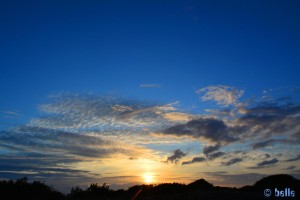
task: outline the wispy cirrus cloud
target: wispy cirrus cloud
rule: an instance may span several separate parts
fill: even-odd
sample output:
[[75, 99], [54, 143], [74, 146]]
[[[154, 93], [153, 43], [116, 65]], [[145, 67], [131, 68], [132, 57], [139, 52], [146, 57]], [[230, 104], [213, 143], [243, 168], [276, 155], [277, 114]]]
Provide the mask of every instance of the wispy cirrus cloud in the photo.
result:
[[173, 122], [164, 117], [164, 114], [176, 110], [173, 104], [169, 104], [161, 105], [148, 102], [140, 101], [113, 96], [86, 95], [66, 94], [62, 94], [54, 97], [50, 103], [41, 105], [40, 108], [41, 111], [48, 114], [48, 116], [32, 119], [29, 125], [50, 128], [77, 131], [81, 129], [100, 130], [124, 130], [139, 131], [144, 128], [163, 127]]

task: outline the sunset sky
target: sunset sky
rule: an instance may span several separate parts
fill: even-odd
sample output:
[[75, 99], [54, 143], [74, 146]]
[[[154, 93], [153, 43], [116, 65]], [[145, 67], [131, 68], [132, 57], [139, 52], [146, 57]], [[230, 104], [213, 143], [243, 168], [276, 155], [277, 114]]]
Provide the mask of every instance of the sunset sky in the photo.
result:
[[296, 0], [286, 1], [220, 1], [66, 1], [19, 1], [1, 0], [0, 6], [0, 179], [14, 179], [26, 176], [31, 180], [41, 180], [61, 191], [69, 191], [72, 186], [86, 187], [91, 183], [107, 183], [112, 189], [125, 188], [137, 184], [156, 184], [164, 182], [188, 183], [203, 178], [216, 185], [239, 187], [248, 184], [252, 184], [260, 178], [271, 174], [286, 173], [300, 179], [300, 2]]

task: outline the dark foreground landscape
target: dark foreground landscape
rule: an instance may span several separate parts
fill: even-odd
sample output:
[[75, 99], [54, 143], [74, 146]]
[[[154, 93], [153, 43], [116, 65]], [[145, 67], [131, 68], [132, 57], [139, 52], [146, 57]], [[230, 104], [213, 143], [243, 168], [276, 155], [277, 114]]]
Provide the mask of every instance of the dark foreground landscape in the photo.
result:
[[[66, 195], [53, 189], [52, 187], [38, 181], [30, 182], [29, 183], [27, 177], [14, 181], [8, 181], [4, 180], [0, 181], [0, 189], [1, 197], [7, 197], [4, 199], [26, 199], [35, 200], [39, 199], [44, 200], [97, 200], [117, 200], [121, 199], [128, 200], [177, 200], [181, 199], [192, 200], [196, 199], [207, 200], [228, 200], [241, 199], [245, 200], [262, 199], [300, 199], [300, 181], [289, 175], [282, 175], [274, 175], [266, 177], [258, 181], [251, 186], [246, 186], [239, 188], [219, 187], [207, 182], [203, 179], [200, 179], [187, 185], [178, 183], [167, 183], [156, 185], [137, 185], [125, 190], [111, 190], [106, 184], [100, 185], [96, 183], [91, 184], [86, 190], [79, 188], [72, 188], [69, 194]], [[264, 190], [269, 189], [269, 191]]]

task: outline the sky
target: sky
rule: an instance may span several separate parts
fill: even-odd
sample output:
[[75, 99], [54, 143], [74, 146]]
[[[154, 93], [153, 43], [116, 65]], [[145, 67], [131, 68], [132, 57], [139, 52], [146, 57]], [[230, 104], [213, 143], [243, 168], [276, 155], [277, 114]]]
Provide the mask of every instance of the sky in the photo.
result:
[[42, 180], [61, 191], [68, 191], [75, 186], [86, 187], [91, 183], [107, 183], [112, 189], [125, 188], [137, 184], [157, 184], [167, 182], [187, 183], [203, 178], [216, 185], [240, 187], [254, 182], [263, 177], [271, 174], [284, 173], [300, 178], [300, 20], [300, 1], [232, 1], [82, 1], [17, 1], [1, 0], [0, 5], [0, 79], [0, 179], [16, 179], [26, 176], [31, 180]]

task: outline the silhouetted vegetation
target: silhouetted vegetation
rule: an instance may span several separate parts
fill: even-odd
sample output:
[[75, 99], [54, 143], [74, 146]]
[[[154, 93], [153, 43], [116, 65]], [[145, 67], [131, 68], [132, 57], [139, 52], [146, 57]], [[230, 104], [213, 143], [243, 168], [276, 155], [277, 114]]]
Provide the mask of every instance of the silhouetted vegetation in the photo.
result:
[[2, 180], [4, 181], [0, 181], [0, 190], [1, 198], [6, 197], [5, 199], [22, 199], [39, 200], [43, 199], [44, 200], [61, 200], [65, 199], [65, 196], [61, 193], [57, 191], [56, 191], [51, 187], [41, 182], [37, 181], [35, 181], [31, 183], [29, 183], [27, 178], [25, 177], [14, 181], [10, 180], [8, 181]]
[[[139, 185], [133, 186], [125, 190], [111, 190], [107, 184], [100, 185], [96, 183], [92, 183], [88, 188], [84, 190], [78, 187], [72, 188], [69, 194], [65, 195], [55, 190], [50, 186], [38, 181], [30, 183], [26, 177], [13, 181], [12, 180], [6, 181], [7, 180], [0, 181], [0, 187], [1, 197], [7, 197], [4, 199], [8, 199], [53, 200], [122, 200], [153, 200], [151, 199], [160, 200], [177, 200], [182, 199], [190, 200], [195, 199], [222, 200], [241, 199], [245, 200], [260, 199], [275, 199], [271, 197], [265, 197], [263, 193], [265, 189], [274, 189], [283, 190], [286, 188], [290, 188], [294, 189], [296, 193], [296, 198], [300, 193], [299, 189], [300, 181], [289, 175], [281, 175], [274, 175], [266, 177], [258, 181], [253, 186], [245, 186], [241, 188], [235, 188], [215, 186], [203, 179], [197, 180], [187, 185], [178, 183], [166, 183], [155, 185]], [[280, 199], [284, 199], [284, 197], [280, 197]], [[291, 200], [291, 197], [286, 198]]]

